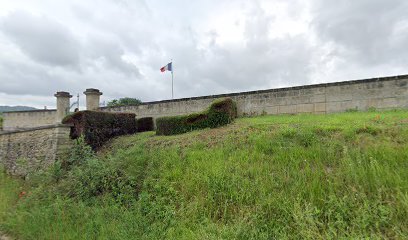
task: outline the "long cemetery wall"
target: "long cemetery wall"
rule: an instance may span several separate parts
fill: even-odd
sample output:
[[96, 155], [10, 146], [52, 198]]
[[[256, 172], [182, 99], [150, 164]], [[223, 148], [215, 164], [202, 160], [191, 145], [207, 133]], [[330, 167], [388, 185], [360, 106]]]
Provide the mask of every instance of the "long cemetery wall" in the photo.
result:
[[341, 82], [310, 85], [294, 87], [264, 90], [237, 93], [216, 95], [151, 102], [144, 103], [137, 106], [111, 107], [99, 108], [103, 111], [136, 113], [137, 118], [148, 117], [159, 118], [157, 117], [180, 115], [201, 111], [208, 107], [214, 99], [225, 97], [230, 97], [237, 102], [238, 116], [269, 114], [285, 114], [308, 113], [322, 114], [340, 112], [353, 109], [364, 111], [373, 108], [380, 110], [398, 108], [408, 108], [408, 75]]

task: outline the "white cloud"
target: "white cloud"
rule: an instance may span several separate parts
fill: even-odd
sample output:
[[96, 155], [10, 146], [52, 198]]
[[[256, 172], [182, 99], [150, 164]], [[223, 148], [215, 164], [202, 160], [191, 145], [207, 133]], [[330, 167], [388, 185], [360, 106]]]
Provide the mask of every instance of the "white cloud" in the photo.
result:
[[321, 0], [302, 1], [298, 0], [235, 0], [201, 0], [197, 1], [177, 0], [170, 2], [155, 0], [146, 1], [140, 0], [103, 0], [98, 2], [85, 0], [59, 1], [52, 0], [26, 1], [5, 0], [0, 3], [0, 104], [20, 104], [41, 106], [55, 103], [52, 93], [63, 90], [81, 94], [85, 88], [94, 87], [104, 92], [103, 100], [127, 96], [140, 98], [145, 101], [171, 98], [171, 78], [169, 73], [161, 74], [159, 68], [174, 58], [176, 97], [183, 97], [315, 83], [392, 74], [403, 74], [408, 56], [404, 46], [408, 39], [407, 3], [402, 0], [364, 0], [360, 1], [340, 0], [335, 3]]

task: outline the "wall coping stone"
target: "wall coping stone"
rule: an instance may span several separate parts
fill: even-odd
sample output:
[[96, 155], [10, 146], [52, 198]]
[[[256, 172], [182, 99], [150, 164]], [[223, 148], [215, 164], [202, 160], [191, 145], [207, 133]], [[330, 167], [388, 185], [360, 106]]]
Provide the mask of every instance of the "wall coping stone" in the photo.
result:
[[54, 125], [50, 125], [37, 127], [22, 129], [12, 130], [8, 131], [4, 131], [0, 132], [0, 135], [5, 135], [19, 133], [34, 131], [47, 129], [58, 128], [69, 128], [73, 126], [70, 124], [52, 124]]
[[324, 87], [340, 86], [354, 84], [368, 83], [389, 81], [403, 79], [408, 79], [408, 74], [406, 75], [402, 75], [383, 77], [372, 78], [366, 79], [345, 81], [325, 83], [287, 87], [271, 89], [260, 90], [250, 91], [231, 93], [212, 95], [184, 98], [176, 99], [145, 102], [137, 105], [133, 105], [112, 107], [100, 107], [101, 110], [106, 109], [119, 109], [125, 107], [134, 107], [142, 105], [158, 104], [165, 103], [170, 103], [186, 101], [194, 100], [211, 99], [226, 97], [233, 97], [237, 96], [257, 94], [277, 92], [281, 92], [291, 90], [297, 90]]
[[89, 88], [83, 93], [86, 95], [102, 95], [103, 93], [99, 91], [101, 90], [93, 88]]
[[58, 98], [62, 97], [65, 98], [72, 98], [72, 94], [71, 96], [69, 92], [60, 91], [55, 94], [53, 95]]
[[55, 112], [58, 110], [54, 109], [41, 109], [37, 110], [31, 110], [15, 111], [10, 111], [4, 112], [1, 114], [16, 113], [23, 113], [38, 112], [54, 112], [55, 110]]

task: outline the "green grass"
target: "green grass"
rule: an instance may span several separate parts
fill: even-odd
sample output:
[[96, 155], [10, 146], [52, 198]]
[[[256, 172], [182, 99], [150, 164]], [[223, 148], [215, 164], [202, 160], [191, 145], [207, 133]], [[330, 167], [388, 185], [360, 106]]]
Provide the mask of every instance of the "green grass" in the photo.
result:
[[385, 238], [408, 239], [408, 111], [397, 111], [360, 113], [356, 112], [328, 115], [268, 116], [239, 119], [232, 125], [216, 129], [208, 129], [175, 136], [156, 136], [151, 132], [118, 138], [108, 144], [99, 154], [98, 160], [110, 168], [124, 170], [129, 177], [136, 181], [137, 197], [124, 203], [117, 198], [126, 198], [126, 192], [117, 191], [107, 192], [88, 199], [83, 199], [67, 194], [70, 190], [66, 182], [32, 179], [28, 196], [16, 202], [15, 189], [21, 184], [1, 174], [0, 203], [0, 229], [20, 239], [274, 239], [290, 239]]
[[[14, 179], [8, 176], [3, 169], [3, 168], [0, 167], [0, 223], [6, 221], [11, 213], [11, 209], [15, 208], [15, 207], [19, 200], [19, 194], [24, 191], [24, 185], [22, 181], [17, 179]], [[0, 226], [0, 231], [1, 229], [2, 231], [1, 225]], [[0, 237], [1, 235], [1, 231], [0, 232]]]

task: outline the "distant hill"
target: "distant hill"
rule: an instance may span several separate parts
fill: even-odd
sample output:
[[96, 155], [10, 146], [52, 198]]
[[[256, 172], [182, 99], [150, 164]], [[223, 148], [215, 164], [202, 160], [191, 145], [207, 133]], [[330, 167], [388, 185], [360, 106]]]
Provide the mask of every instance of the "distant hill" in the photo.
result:
[[0, 113], [2, 112], [19, 111], [36, 110], [37, 110], [37, 109], [33, 107], [23, 106], [0, 106]]

